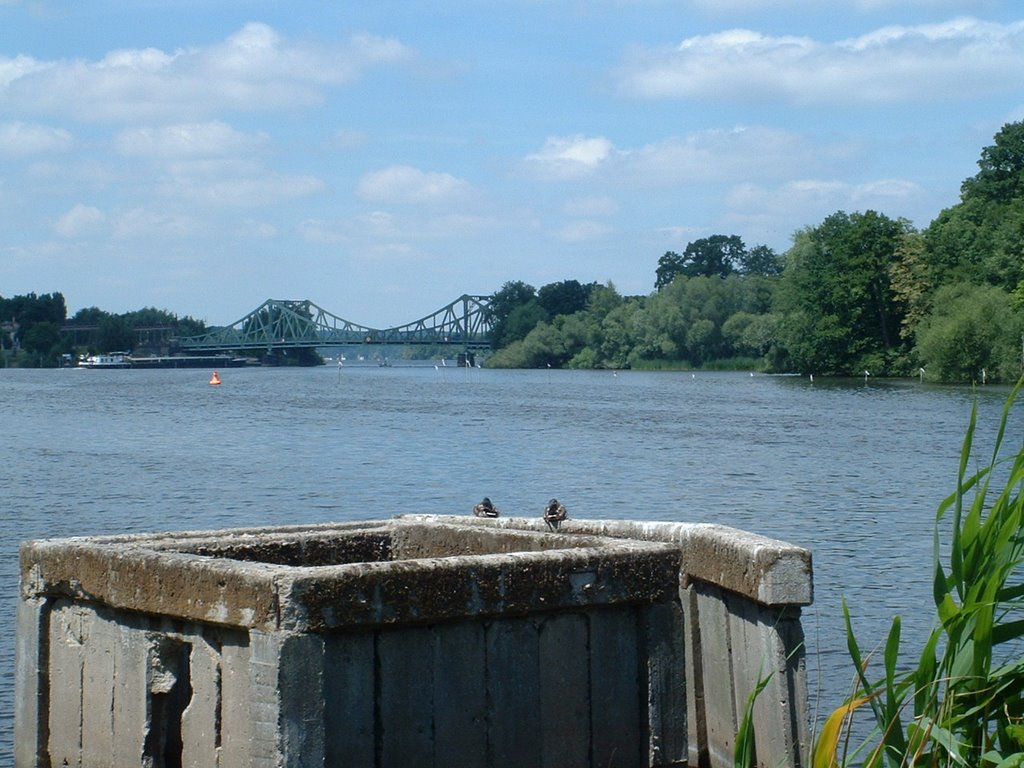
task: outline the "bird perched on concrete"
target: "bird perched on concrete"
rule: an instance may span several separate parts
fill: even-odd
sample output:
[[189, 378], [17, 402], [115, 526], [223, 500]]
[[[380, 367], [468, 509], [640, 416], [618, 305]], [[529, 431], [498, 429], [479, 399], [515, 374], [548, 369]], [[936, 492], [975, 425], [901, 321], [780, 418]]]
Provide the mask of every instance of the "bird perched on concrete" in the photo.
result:
[[561, 522], [568, 518], [567, 510], [565, 506], [554, 497], [548, 503], [544, 510], [543, 517], [550, 530], [557, 530]]
[[476, 505], [473, 510], [475, 515], [478, 517], [491, 518], [497, 518], [500, 514], [499, 510], [496, 508], [488, 497], [484, 497], [482, 501]]

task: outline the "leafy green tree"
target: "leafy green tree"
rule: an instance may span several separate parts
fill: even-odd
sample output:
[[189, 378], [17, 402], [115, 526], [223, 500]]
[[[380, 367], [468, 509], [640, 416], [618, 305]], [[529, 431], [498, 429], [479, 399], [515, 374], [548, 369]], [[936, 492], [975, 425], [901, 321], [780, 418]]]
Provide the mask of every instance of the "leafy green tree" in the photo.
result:
[[487, 358], [486, 367], [493, 368], [528, 368], [532, 367], [528, 359], [525, 345], [523, 340], [519, 340], [497, 349]]
[[719, 330], [711, 320], [706, 318], [701, 318], [693, 323], [688, 329], [686, 340], [691, 360], [695, 365], [699, 365], [709, 359], [715, 358], [718, 351], [720, 335]]
[[1024, 313], [1024, 281], [1022, 281], [1012, 293], [1011, 298], [1012, 307], [1016, 313]]
[[940, 212], [923, 233], [925, 241], [925, 257], [927, 266], [934, 278], [935, 286], [956, 282], [969, 282], [980, 283], [985, 281], [984, 261], [991, 248], [983, 227], [985, 205], [979, 200], [964, 202]]
[[585, 318], [585, 312], [579, 312], [569, 315], [560, 315], [555, 317], [551, 324], [563, 335], [563, 342], [566, 357], [565, 362], [566, 364], [586, 347], [588, 336], [588, 325]]
[[714, 235], [691, 242], [684, 251], [683, 258], [682, 274], [690, 277], [707, 276], [725, 277], [734, 272], [747, 253], [741, 237], [735, 236]]
[[925, 240], [921, 233], [906, 233], [897, 248], [896, 259], [890, 266], [890, 283], [893, 295], [902, 312], [900, 337], [905, 340], [912, 339], [917, 327], [930, 308], [934, 281], [933, 272], [927, 260]]
[[758, 315], [770, 313], [773, 307], [774, 297], [779, 281], [777, 277], [771, 277], [754, 274], [749, 274], [740, 279], [733, 276], [727, 278], [726, 282], [736, 280], [740, 293], [740, 305], [738, 309]]
[[684, 257], [673, 251], [668, 251], [659, 259], [656, 271], [655, 289], [659, 291], [671, 284], [678, 275], [683, 274], [684, 262]]
[[513, 342], [493, 355], [488, 364], [498, 367], [560, 368], [569, 364], [585, 347], [587, 336], [587, 328], [580, 312], [570, 315], [558, 315], [551, 322], [541, 321], [522, 339]]
[[606, 315], [599, 326], [601, 334], [599, 352], [602, 367], [610, 369], [622, 369], [630, 367], [630, 358], [635, 342], [633, 331], [633, 316], [642, 310], [642, 305], [636, 301], [624, 301]]
[[772, 314], [753, 314], [741, 311], [730, 316], [722, 326], [722, 334], [731, 349], [732, 354], [746, 357], [767, 358], [777, 343], [779, 316]]
[[735, 353], [728, 338], [723, 333], [723, 325], [730, 316], [741, 310], [767, 309], [771, 302], [772, 280], [760, 276], [746, 277], [733, 274], [726, 277], [688, 277], [681, 275], [663, 290], [648, 297], [642, 310], [634, 315], [631, 326], [634, 348], [630, 358], [633, 365], [646, 361], [662, 360], [696, 366], [713, 359], [733, 357]]
[[12, 316], [26, 329], [36, 322], [50, 322], [59, 324], [64, 322], [66, 318], [66, 307], [65, 300], [62, 294], [58, 292], [39, 295], [32, 293], [14, 297], [6, 302], [6, 306], [0, 308], [0, 317]]
[[578, 332], [583, 334], [584, 347], [574, 355], [569, 364], [573, 367], [602, 368], [621, 368], [625, 366], [629, 350], [621, 350], [627, 339], [623, 318], [631, 314], [641, 300], [624, 298], [609, 280], [605, 285], [597, 285], [592, 289], [586, 309], [576, 316], [579, 320]]
[[206, 333], [207, 327], [204, 321], [195, 319], [190, 316], [185, 316], [177, 320], [176, 325], [178, 335], [182, 337], [197, 336]]
[[576, 280], [567, 280], [545, 285], [538, 290], [536, 298], [538, 303], [545, 311], [548, 317], [553, 318], [559, 315], [571, 315], [586, 308], [590, 295], [596, 284], [583, 285]]
[[131, 351], [135, 345], [135, 334], [126, 317], [121, 315], [108, 315], [100, 321], [97, 337], [97, 351], [105, 353], [116, 351]]
[[774, 277], [782, 274], [782, 262], [776, 251], [765, 245], [757, 245], [738, 254], [736, 258], [736, 271], [744, 275], [756, 275]]
[[983, 148], [978, 164], [979, 172], [973, 177], [965, 181], [961, 187], [961, 195], [964, 200], [975, 198], [994, 203], [1006, 203], [1024, 196], [1024, 122], [1006, 123], [995, 136], [993, 145]]
[[60, 342], [60, 327], [57, 323], [50, 321], [37, 321], [30, 326], [29, 330], [23, 333], [21, 337], [21, 343], [23, 348], [35, 357], [38, 364], [45, 365], [54, 364], [61, 351]]
[[925, 232], [927, 261], [935, 276], [938, 285], [960, 282], [989, 283], [1012, 291], [1024, 278], [1024, 198], [1003, 202], [984, 201], [978, 198], [970, 198], [951, 208], [942, 211]]
[[996, 135], [994, 145], [982, 149], [978, 173], [961, 184], [961, 202], [941, 212], [925, 231], [927, 261], [933, 272], [936, 286], [959, 282], [988, 283], [1013, 291], [1024, 279], [1024, 122], [1006, 124]]
[[778, 346], [778, 340], [779, 316], [770, 313], [756, 315], [749, 325], [744, 330], [739, 341], [740, 353], [761, 356], [767, 359], [771, 358]]
[[98, 325], [102, 319], [110, 314], [96, 307], [90, 307], [78, 310], [70, 320], [81, 325]]
[[613, 310], [619, 306], [625, 301], [612, 282], [608, 281], [604, 286], [597, 286], [591, 291], [587, 307], [587, 315], [599, 324]]
[[1014, 381], [1021, 375], [1021, 358], [1022, 320], [1012, 309], [1010, 296], [1000, 288], [959, 283], [942, 287], [935, 293], [932, 310], [919, 326], [917, 332], [917, 353], [928, 374], [944, 382], [972, 382], [984, 379], [990, 381]]
[[525, 339], [528, 334], [540, 323], [548, 320], [548, 314], [536, 299], [530, 299], [527, 303], [514, 307], [504, 322], [502, 329], [502, 335], [503, 343], [506, 344]]
[[990, 282], [1011, 291], [1024, 284], [1024, 196], [1005, 205], [1000, 212], [998, 226], [994, 231], [992, 253], [986, 264]]
[[808, 373], [818, 373], [826, 375], [848, 375], [854, 371], [850, 351], [851, 341], [847, 329], [838, 317], [832, 314], [814, 314], [803, 311], [784, 312], [778, 329], [782, 345], [782, 352], [776, 360], [776, 370], [791, 370]]
[[675, 360], [678, 356], [678, 350], [675, 342], [668, 333], [678, 325], [677, 318], [678, 312], [674, 305], [658, 300], [659, 296], [652, 296], [643, 306], [635, 308], [629, 315], [626, 324], [626, 330], [631, 342], [631, 348], [627, 356], [631, 367], [635, 367], [640, 361], [664, 359]]
[[[500, 289], [489, 297], [488, 310], [488, 315], [491, 326], [491, 342], [494, 349], [499, 349], [517, 339], [524, 338], [530, 329], [528, 328], [519, 335], [514, 336], [509, 333], [509, 321], [513, 312], [517, 309], [536, 299], [536, 288], [522, 281], [508, 281]], [[519, 321], [517, 321], [516, 332], [521, 330]]]
[[[9, 299], [0, 298], [0, 321], [13, 322], [17, 327], [17, 334], [22, 344], [34, 325], [41, 323], [55, 324], [58, 328], [66, 321], [66, 306], [64, 296], [60, 292], [38, 295], [32, 292], [24, 295], [17, 295]], [[48, 330], [43, 330], [42, 335], [48, 334]]]
[[585, 346], [571, 358], [567, 364], [567, 368], [589, 370], [602, 368], [600, 359], [596, 348]]
[[778, 311], [787, 316], [780, 328], [784, 344], [796, 369], [817, 373], [845, 375], [858, 373], [870, 360], [876, 374], [893, 372], [897, 364], [898, 355], [906, 351], [900, 340], [899, 332], [904, 312], [891, 287], [891, 268], [904, 237], [910, 230], [908, 222], [895, 220], [873, 211], [850, 214], [840, 211], [828, 217], [819, 226], [799, 232], [788, 254], [778, 296]]
[[524, 352], [529, 366], [540, 368], [544, 367], [561, 368], [572, 356], [574, 352], [571, 348], [565, 335], [554, 324], [542, 321], [527, 335], [523, 341]]
[[177, 317], [171, 312], [150, 307], [127, 313], [126, 319], [133, 328], [148, 326], [173, 325], [177, 324]]

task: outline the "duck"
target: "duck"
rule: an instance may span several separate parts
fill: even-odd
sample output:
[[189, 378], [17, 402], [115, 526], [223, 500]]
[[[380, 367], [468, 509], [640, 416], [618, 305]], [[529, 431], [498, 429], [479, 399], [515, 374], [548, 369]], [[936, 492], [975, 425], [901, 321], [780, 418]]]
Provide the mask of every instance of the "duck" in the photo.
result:
[[473, 510], [475, 516], [486, 518], [497, 518], [500, 514], [499, 510], [494, 506], [492, 502], [488, 497], [484, 497], [481, 502], [476, 505]]
[[556, 498], [552, 498], [544, 509], [543, 518], [550, 530], [557, 530], [561, 522], [568, 518], [567, 508]]

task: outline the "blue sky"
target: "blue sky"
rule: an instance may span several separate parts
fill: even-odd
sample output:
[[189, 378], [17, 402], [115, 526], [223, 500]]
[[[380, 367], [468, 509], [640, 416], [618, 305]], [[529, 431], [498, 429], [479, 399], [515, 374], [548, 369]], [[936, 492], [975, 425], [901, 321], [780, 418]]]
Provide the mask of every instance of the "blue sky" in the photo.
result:
[[701, 237], [726, 233], [785, 252], [795, 232], [835, 212], [873, 209], [923, 227], [958, 198], [960, 182], [975, 173], [980, 152], [1004, 123], [1024, 119], [1024, 9], [1009, 0], [436, 0], [319, 3], [197, 0], [114, 2], [0, 0], [0, 296], [63, 291], [71, 313], [92, 305], [115, 313], [151, 306], [221, 324], [233, 323], [267, 299], [307, 299], [355, 323], [386, 328], [426, 316], [463, 293], [492, 293], [508, 280], [611, 282], [624, 294], [650, 293], [659, 256]]

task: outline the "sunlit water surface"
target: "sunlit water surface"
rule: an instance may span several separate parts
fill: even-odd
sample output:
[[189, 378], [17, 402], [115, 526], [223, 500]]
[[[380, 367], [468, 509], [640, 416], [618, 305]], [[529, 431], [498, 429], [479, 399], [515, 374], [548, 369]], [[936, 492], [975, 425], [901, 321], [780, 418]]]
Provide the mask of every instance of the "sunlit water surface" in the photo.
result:
[[[486, 494], [508, 515], [539, 516], [546, 500], [557, 495], [573, 516], [722, 523], [802, 545], [813, 551], [815, 604], [804, 611], [811, 695], [821, 711], [836, 707], [848, 690], [853, 672], [845, 650], [840, 601], [846, 595], [863, 645], [874, 646], [884, 635], [894, 614], [903, 615], [905, 642], [912, 645], [931, 628], [930, 577], [935, 509], [954, 488], [960, 449], [974, 399], [980, 406], [979, 442], [990, 446], [1008, 390], [939, 388], [917, 382], [827, 381], [739, 374], [463, 370], [431, 366], [226, 370], [220, 387], [208, 386], [210, 371], [0, 370], [0, 606], [9, 630], [0, 634], [0, 765], [13, 762], [14, 621], [18, 579], [17, 546], [25, 539], [90, 534], [350, 520], [417, 512], [466, 514]], [[1017, 412], [1011, 421], [1010, 440], [1020, 446], [1022, 420]]]

